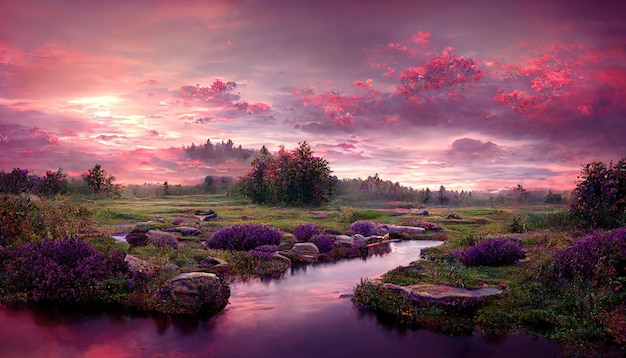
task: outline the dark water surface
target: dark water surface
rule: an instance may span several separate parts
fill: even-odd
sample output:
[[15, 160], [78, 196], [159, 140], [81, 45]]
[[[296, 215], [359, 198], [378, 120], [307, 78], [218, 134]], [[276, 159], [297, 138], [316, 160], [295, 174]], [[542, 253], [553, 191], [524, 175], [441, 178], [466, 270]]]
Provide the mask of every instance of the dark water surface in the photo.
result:
[[519, 336], [511, 336], [499, 342], [488, 342], [480, 336], [470, 337], [452, 337], [423, 330], [397, 329], [379, 322], [375, 315], [354, 308], [349, 298], [341, 298], [345, 294], [351, 294], [354, 286], [363, 277], [375, 277], [399, 265], [405, 265], [417, 259], [421, 248], [440, 244], [433, 241], [410, 241], [391, 244], [391, 254], [311, 266], [292, 270], [278, 281], [263, 282], [258, 280], [231, 285], [230, 303], [222, 313], [208, 320], [199, 322], [185, 322], [153, 317], [140, 317], [123, 314], [77, 315], [64, 315], [26, 310], [16, 311], [0, 308], [0, 357], [239, 357], [513, 357], [559, 357], [562, 349], [555, 343]]

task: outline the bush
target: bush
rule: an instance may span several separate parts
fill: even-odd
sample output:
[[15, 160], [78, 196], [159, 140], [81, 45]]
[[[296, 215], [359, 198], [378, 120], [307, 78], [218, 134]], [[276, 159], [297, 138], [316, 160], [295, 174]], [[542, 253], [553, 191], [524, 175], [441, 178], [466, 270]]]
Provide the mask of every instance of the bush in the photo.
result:
[[14, 296], [26, 297], [27, 301], [35, 302], [46, 301], [53, 301], [59, 303], [89, 302], [100, 289], [99, 284], [106, 280], [123, 275], [129, 271], [124, 259], [126, 255], [122, 252], [115, 252], [105, 255], [96, 250], [90, 242], [66, 238], [58, 241], [48, 240], [26, 244], [14, 250], [3, 250], [5, 264], [0, 270], [4, 269], [3, 275], [5, 289]]
[[90, 211], [81, 206], [77, 206], [63, 200], [57, 200], [41, 199], [32, 195], [17, 195], [0, 194], [0, 244], [10, 247], [19, 245], [27, 242], [41, 240], [45, 238], [54, 239], [60, 239], [64, 237], [86, 232], [93, 231], [94, 225]]
[[249, 251], [252, 255], [265, 259], [271, 259], [278, 250], [278, 246], [276, 245], [261, 245], [263, 246], [259, 246], [254, 249]]
[[626, 225], [626, 158], [622, 158], [615, 166], [607, 166], [601, 162], [593, 162], [588, 164], [583, 168], [582, 175], [584, 179], [577, 187], [574, 192], [574, 199], [571, 205], [571, 214], [573, 219], [581, 226], [585, 227], [610, 229]]
[[320, 232], [316, 225], [312, 223], [309, 223], [296, 226], [293, 233], [296, 238], [297, 238], [299, 242], [307, 242], [312, 237], [320, 234]]
[[583, 282], [592, 282], [599, 286], [611, 284], [619, 285], [624, 284], [613, 280], [613, 278], [626, 277], [626, 228], [622, 228], [609, 232], [604, 232], [596, 231], [580, 239], [571, 247], [563, 251], [558, 252], [555, 256], [554, 276], [562, 280], [568, 280], [577, 279]]
[[217, 249], [225, 249], [239, 251], [248, 251], [263, 245], [278, 245], [283, 234], [276, 230], [260, 224], [240, 224], [225, 228], [218, 231], [213, 234], [207, 243], [208, 248]]
[[372, 222], [371, 221], [359, 220], [351, 224], [349, 230], [353, 232], [355, 234], [360, 234], [366, 237], [371, 236], [376, 234], [376, 225]]
[[471, 246], [464, 250], [458, 250], [454, 252], [454, 256], [466, 266], [503, 266], [512, 264], [521, 259], [525, 258], [526, 256], [523, 246], [518, 240], [511, 238], [495, 238], [482, 241], [474, 246]]
[[312, 237], [309, 241], [317, 246], [319, 250], [322, 254], [330, 252], [333, 250], [334, 244], [336, 240], [335, 236], [329, 235], [319, 235]]

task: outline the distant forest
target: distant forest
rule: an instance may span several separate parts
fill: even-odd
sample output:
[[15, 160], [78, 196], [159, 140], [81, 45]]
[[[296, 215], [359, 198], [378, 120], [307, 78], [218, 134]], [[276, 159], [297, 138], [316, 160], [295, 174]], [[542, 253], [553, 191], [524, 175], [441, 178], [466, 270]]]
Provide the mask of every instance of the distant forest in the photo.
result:
[[221, 141], [220, 143], [216, 144], [211, 143], [210, 139], [207, 139], [206, 143], [201, 145], [197, 145], [194, 143], [188, 146], [183, 146], [185, 157], [196, 160], [209, 164], [219, 164], [234, 160], [234, 161], [243, 162], [250, 160], [257, 152], [256, 150], [244, 148], [240, 145], [236, 147], [230, 138], [227, 142]]

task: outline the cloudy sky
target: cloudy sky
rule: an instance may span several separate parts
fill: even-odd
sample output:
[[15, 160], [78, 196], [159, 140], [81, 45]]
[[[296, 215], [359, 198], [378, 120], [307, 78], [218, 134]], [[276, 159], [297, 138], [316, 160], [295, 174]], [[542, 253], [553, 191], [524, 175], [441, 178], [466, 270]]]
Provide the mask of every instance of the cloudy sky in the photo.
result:
[[290, 150], [306, 140], [340, 178], [364, 178], [377, 172], [381, 178], [416, 187], [475, 189], [510, 188], [522, 183], [526, 188], [572, 189], [584, 162], [618, 160], [626, 155], [626, 3], [619, 1], [543, 0], [539, 1], [301, 0], [219, 1], [113, 0], [105, 1], [59, 0], [2, 0], [0, 4], [0, 169], [7, 171], [17, 167], [41, 173], [59, 168], [75, 176], [99, 163], [122, 183], [166, 182], [197, 184], [207, 175], [240, 175], [250, 167], [244, 162], [205, 163], [187, 158], [181, 146], [230, 140], [244, 148], [278, 150], [281, 144]]

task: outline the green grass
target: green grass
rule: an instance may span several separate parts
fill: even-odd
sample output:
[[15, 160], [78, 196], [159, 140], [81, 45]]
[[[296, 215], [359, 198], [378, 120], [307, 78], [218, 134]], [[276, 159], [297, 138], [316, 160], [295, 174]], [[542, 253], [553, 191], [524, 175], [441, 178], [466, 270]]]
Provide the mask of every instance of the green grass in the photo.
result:
[[[572, 244], [579, 233], [567, 230], [567, 206], [530, 204], [496, 208], [486, 207], [421, 207], [412, 211], [402, 203], [351, 200], [347, 198], [341, 198], [318, 208], [263, 206], [252, 204], [244, 200], [223, 195], [197, 195], [182, 197], [163, 197], [148, 199], [124, 199], [92, 201], [86, 202], [99, 224], [112, 230], [131, 227], [139, 222], [158, 219], [167, 222], [180, 217], [192, 218], [195, 210], [215, 210], [219, 219], [200, 223], [206, 235], [223, 227], [250, 222], [266, 224], [286, 232], [292, 232], [296, 226], [310, 222], [314, 223], [321, 229], [330, 229], [344, 232], [354, 220], [368, 220], [389, 224], [397, 224], [414, 221], [428, 221], [440, 226], [441, 230], [421, 235], [423, 239], [447, 237], [445, 245], [424, 250], [428, 260], [405, 264], [420, 268], [393, 270], [382, 276], [383, 280], [400, 285], [410, 285], [423, 283], [444, 284], [466, 288], [497, 287], [507, 288], [499, 298], [490, 300], [471, 315], [456, 316], [430, 308], [420, 317], [432, 329], [459, 333], [478, 325], [486, 336], [501, 337], [511, 332], [521, 331], [563, 342], [573, 350], [594, 349], [604, 344], [610, 335], [605, 331], [602, 315], [606, 308], [600, 298], [592, 299], [589, 293], [574, 287], [565, 294], [552, 289], [548, 280], [550, 263], [555, 252]], [[499, 267], [466, 267], [454, 259], [453, 250], [465, 248], [486, 238], [508, 235], [515, 217], [528, 233], [520, 238], [529, 258], [511, 266]], [[151, 260], [156, 266], [168, 262], [174, 262], [182, 268], [191, 267], [202, 257], [212, 255], [233, 262], [234, 270], [239, 274], [279, 272], [281, 268], [263, 264], [250, 257], [221, 250], [206, 250], [201, 242], [206, 236], [195, 240], [186, 241], [182, 249], [133, 248], [129, 252]], [[402, 312], [412, 307], [397, 297], [380, 292], [372, 286], [369, 292], [364, 292], [365, 300], [379, 310], [395, 312], [397, 322], [409, 317], [416, 318], [415, 313]], [[101, 239], [93, 239], [103, 251], [114, 250], [117, 244]], [[462, 219], [447, 219], [452, 212], [460, 215]], [[429, 216], [416, 215], [423, 210], [429, 210]]]

